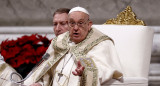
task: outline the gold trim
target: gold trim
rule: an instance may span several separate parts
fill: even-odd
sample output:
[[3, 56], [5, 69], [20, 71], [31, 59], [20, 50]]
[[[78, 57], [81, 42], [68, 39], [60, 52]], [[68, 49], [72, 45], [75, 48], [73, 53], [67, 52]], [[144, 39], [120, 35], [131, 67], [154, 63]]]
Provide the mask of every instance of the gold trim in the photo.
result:
[[[95, 29], [91, 29], [91, 30], [88, 34], [86, 38], [86, 39], [79, 43], [72, 46], [69, 46], [69, 33], [65, 34], [61, 37], [60, 37], [58, 41], [58, 38], [56, 38], [54, 39], [53, 44], [54, 52], [56, 52], [56, 55], [53, 55], [56, 57], [53, 59], [57, 61], [51, 62], [53, 60], [49, 61], [53, 64], [50, 66], [53, 66], [58, 60], [64, 56], [67, 51], [68, 51], [75, 56], [76, 60], [80, 60], [83, 64], [83, 66], [85, 66], [84, 72], [83, 73], [81, 77], [80, 84], [80, 86], [87, 86], [85, 85], [90, 84], [90, 86], [97, 86], [98, 74], [98, 70], [93, 60], [91, 59], [93, 58], [87, 58], [86, 56], [89, 51], [96, 45], [105, 40], [112, 40], [107, 36], [106, 36], [100, 32]], [[49, 68], [44, 70], [46, 70], [50, 69], [50, 67], [46, 67]], [[42, 75], [44, 75], [43, 72]], [[63, 39], [60, 39], [61, 38]], [[91, 80], [93, 81], [90, 81]]]
[[2, 74], [4, 70], [8, 67], [10, 67], [8, 64], [4, 63], [2, 65], [1, 63], [0, 70], [0, 76]]
[[125, 25], [145, 25], [144, 21], [140, 20], [141, 19], [136, 19], [136, 16], [134, 12], [132, 12], [132, 8], [129, 6], [127, 6], [127, 8], [119, 14], [118, 13], [117, 18], [110, 19], [105, 22], [105, 24], [112, 24]]

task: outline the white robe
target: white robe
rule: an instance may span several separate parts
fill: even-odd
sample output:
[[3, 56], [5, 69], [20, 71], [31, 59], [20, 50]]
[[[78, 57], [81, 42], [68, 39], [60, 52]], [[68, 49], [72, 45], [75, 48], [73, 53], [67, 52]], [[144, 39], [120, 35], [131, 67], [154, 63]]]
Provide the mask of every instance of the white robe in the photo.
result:
[[[13, 68], [5, 62], [4, 63], [3, 58], [0, 54], [0, 86], [20, 86], [16, 84], [15, 85], [12, 81], [11, 83], [10, 76], [12, 72], [17, 72], [13, 69], [15, 68]], [[14, 79], [17, 81], [21, 79], [19, 77], [15, 77], [14, 75]]]
[[[113, 77], [111, 73], [113, 73], [113, 71], [121, 71], [121, 67], [119, 63], [119, 59], [117, 57], [116, 51], [114, 46], [112, 42], [113, 41], [107, 40], [105, 41], [104, 41], [100, 43], [93, 48], [88, 52], [87, 57], [92, 58], [94, 61], [98, 69], [98, 85], [96, 86], [101, 86], [101, 84], [103, 84], [107, 83], [108, 80], [112, 79], [112, 77]], [[69, 57], [70, 59], [71, 53], [68, 53], [64, 58], [60, 60], [59, 64], [57, 65], [56, 70], [52, 70], [52, 71], [56, 71], [60, 72], [62, 68], [64, 63], [64, 59], [65, 59], [65, 63], [66, 65], [63, 71], [63, 74], [67, 76], [68, 78], [69, 76], [69, 82], [68, 82], [64, 85], [62, 86], [77, 86], [79, 85], [79, 81], [80, 77], [78, 76], [74, 76], [72, 73], [72, 71], [75, 71], [76, 67], [75, 58], [73, 55], [69, 61], [68, 62]], [[59, 77], [58, 78], [57, 72], [56, 72], [54, 77], [53, 80], [52, 86], [59, 86], [57, 82]], [[64, 81], [65, 77], [61, 77], [60, 81]], [[41, 81], [41, 85], [44, 86], [44, 85]], [[66, 62], [66, 61], [68, 61], [67, 65]], [[110, 71], [107, 70], [109, 69]], [[50, 75], [45, 75], [48, 76]], [[113, 58], [110, 58], [111, 57]]]
[[[57, 74], [57, 71], [60, 72], [63, 66], [64, 60], [65, 58], [65, 65], [66, 64], [63, 71], [63, 75], [67, 76], [65, 77], [61, 77], [60, 82], [64, 82], [65, 80], [66, 77], [68, 77], [69, 77], [68, 81], [66, 82], [64, 86], [75, 86], [80, 85], [80, 82], [79, 81], [84, 81], [84, 76], [86, 81], [85, 86], [91, 86], [89, 85], [97, 86], [101, 86], [102, 83], [104, 85], [109, 80], [113, 78], [117, 78], [115, 79], [121, 78], [122, 74], [121, 65], [117, 54], [113, 43], [111, 40], [105, 40], [100, 42], [98, 41], [100, 37], [101, 38], [103, 39], [103, 34], [94, 29], [93, 30], [93, 34], [91, 31], [91, 38], [89, 34], [88, 37], [86, 41], [84, 41], [83, 45], [77, 49], [76, 49], [75, 53], [72, 53], [73, 51], [70, 52], [70, 49], [67, 54], [65, 54], [61, 53], [61, 49], [60, 51], [58, 51], [60, 55], [62, 54], [63, 56], [64, 57], [58, 58], [55, 55], [56, 52], [54, 52], [54, 48], [57, 48], [56, 46], [54, 47], [52, 46], [55, 44], [53, 40], [47, 51], [51, 56], [49, 57], [47, 61], [42, 64], [25, 82], [26, 86], [27, 84], [29, 85], [35, 82], [39, 83], [43, 86], [59, 86], [57, 82], [59, 78]], [[82, 51], [82, 50], [86, 49], [86, 46], [88, 50], [89, 48], [89, 52], [86, 53], [84, 58], [89, 58], [91, 62], [94, 66], [92, 67], [88, 66], [84, 69], [86, 70], [83, 77], [83, 80], [82, 79], [80, 80], [81, 77], [77, 76], [75, 76], [71, 73], [76, 69], [76, 62], [74, 62], [74, 57], [77, 55], [73, 55], [72, 54], [76, 54], [77, 51]], [[65, 49], [65, 47], [63, 44], [64, 41], [62, 40], [67, 33], [63, 33], [65, 34], [60, 35], [57, 40], [57, 46], [60, 48]], [[90, 47], [92, 46], [92, 40], [94, 43], [98, 42], [100, 43], [98, 43], [91, 48]], [[70, 57], [69, 53], [70, 54], [72, 55], [72, 56], [66, 65], [67, 58], [68, 60]], [[86, 52], [85, 51], [83, 53], [79, 52], [81, 53], [81, 55]], [[82, 85], [85, 82], [81, 82]], [[60, 84], [63, 85], [63, 83]], [[76, 60], [77, 62], [77, 57]], [[44, 71], [47, 70], [49, 71]]]

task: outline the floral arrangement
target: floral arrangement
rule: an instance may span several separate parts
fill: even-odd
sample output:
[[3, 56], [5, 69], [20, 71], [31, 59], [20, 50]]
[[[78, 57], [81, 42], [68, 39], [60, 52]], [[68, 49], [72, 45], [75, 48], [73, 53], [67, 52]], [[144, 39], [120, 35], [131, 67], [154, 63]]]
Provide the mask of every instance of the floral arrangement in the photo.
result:
[[19, 38], [16, 39], [18, 40], [8, 40], [8, 39], [4, 41], [2, 41], [1, 46], [1, 54], [4, 58], [5, 61], [17, 70], [17, 72], [18, 72], [24, 77], [26, 76], [29, 71], [30, 73], [30, 71], [34, 66], [37, 62], [39, 62], [43, 55], [46, 51], [47, 50], [50, 43], [50, 41], [45, 35], [44, 37], [40, 35], [36, 34], [33, 34], [29, 36], [25, 35]]

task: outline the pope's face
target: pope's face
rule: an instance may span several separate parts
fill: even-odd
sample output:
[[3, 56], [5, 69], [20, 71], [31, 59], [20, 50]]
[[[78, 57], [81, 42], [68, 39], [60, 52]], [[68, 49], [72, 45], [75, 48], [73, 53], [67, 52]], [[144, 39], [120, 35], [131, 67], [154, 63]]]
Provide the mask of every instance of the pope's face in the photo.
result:
[[53, 20], [54, 32], [56, 36], [57, 36], [67, 31], [68, 31], [69, 28], [68, 23], [68, 14], [66, 13], [60, 13], [62, 14], [57, 13], [56, 15], [55, 13]]
[[88, 34], [89, 30], [90, 31], [92, 23], [93, 22], [89, 21], [89, 16], [88, 15], [84, 13], [79, 11], [76, 11], [69, 14], [69, 26], [70, 40], [76, 43], [78, 43], [84, 40]]

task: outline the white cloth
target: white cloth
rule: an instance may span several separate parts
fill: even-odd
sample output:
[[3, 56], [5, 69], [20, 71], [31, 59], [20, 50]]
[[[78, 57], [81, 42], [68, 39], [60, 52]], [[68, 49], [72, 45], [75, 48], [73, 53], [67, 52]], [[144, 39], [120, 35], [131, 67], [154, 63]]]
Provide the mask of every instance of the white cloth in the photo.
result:
[[[56, 73], [57, 75], [56, 71], [60, 72], [62, 68], [64, 60], [65, 58], [65, 63], [69, 58], [71, 53], [73, 54], [72, 59], [70, 59], [68, 63], [67, 63], [63, 72], [67, 77], [70, 77], [70, 80], [64, 85], [72, 86], [76, 86], [81, 84], [85, 84], [85, 86], [91, 86], [89, 85], [97, 86], [101, 86], [101, 84], [105, 83], [109, 80], [113, 78], [115, 78], [117, 79], [121, 77], [122, 76], [121, 65], [118, 58], [113, 42], [106, 36], [97, 31], [98, 30], [93, 29], [89, 34], [86, 39], [86, 40], [81, 43], [77, 44], [75, 45], [77, 46], [70, 47], [67, 45], [68, 48], [64, 47], [65, 43], [69, 43], [65, 37], [66, 37], [67, 33], [65, 33], [57, 37], [56, 42], [54, 39], [52, 42], [46, 53], [49, 53], [50, 55], [49, 59], [45, 62], [38, 68], [37, 69], [32, 76], [28, 78], [25, 82], [26, 86], [27, 84], [29, 85], [35, 82], [39, 83], [43, 86], [49, 86], [58, 85], [57, 80]], [[76, 56], [76, 61], [78, 61], [80, 59], [83, 65], [84, 63], [85, 67], [85, 73], [83, 73], [81, 80], [80, 79], [81, 83], [79, 83], [79, 77], [73, 75], [71, 72], [77, 68], [76, 63], [74, 63], [74, 56]], [[61, 77], [62, 80], [59, 81], [63, 82], [65, 77]], [[78, 56], [79, 54], [80, 56], [80, 57]], [[58, 57], [59, 55], [60, 57], [60, 58]], [[61, 85], [63, 84], [62, 82]], [[58, 49], [57, 47], [58, 45]]]
[[[78, 76], [74, 76], [72, 73], [72, 70], [73, 72], [76, 68], [76, 65], [74, 61], [76, 61], [74, 59], [75, 57], [70, 54], [72, 53], [70, 53], [66, 54], [66, 55], [59, 63], [56, 68], [55, 73], [54, 80], [53, 81], [53, 85], [51, 86], [59, 86], [58, 81], [59, 78], [58, 73], [60, 73], [63, 67], [64, 67], [62, 74], [65, 74], [60, 78], [59, 83], [64, 86], [63, 84], [66, 84], [66, 86], [67, 86], [68, 83], [68, 86], [72, 86], [70, 85], [77, 86], [78, 84], [79, 83], [75, 83], [73, 82], [78, 82], [79, 80], [78, 81], [79, 77]], [[66, 80], [66, 83], [65, 82]]]
[[[10, 76], [12, 72], [16, 72], [14, 69], [2, 60], [0, 60], [0, 86], [20, 86], [16, 84], [14, 84], [14, 83], [10, 81]], [[13, 77], [15, 81], [16, 80], [17, 81], [21, 79], [18, 77]]]
[[[117, 56], [113, 43], [109, 40], [105, 40], [107, 41], [104, 41], [95, 46], [93, 49], [88, 52], [87, 57], [89, 57], [93, 59], [98, 69], [98, 85], [96, 86], [102, 86], [99, 84], [103, 84], [105, 83], [110, 79], [113, 77], [108, 75], [114, 71], [114, 68], [117, 69], [119, 70], [117, 71], [121, 71], [121, 67], [120, 66], [118, 58], [117, 60]], [[66, 65], [64, 69], [63, 72], [63, 74], [70, 78], [68, 83], [65, 85], [63, 86], [77, 86], [79, 82], [79, 78], [78, 76], [74, 76], [72, 73], [72, 70], [73, 72], [76, 68], [76, 65], [74, 61], [74, 56], [72, 56], [70, 60], [69, 60], [67, 64], [66, 63], [66, 61], [70, 58], [71, 54], [72, 53], [68, 53], [64, 58], [60, 60], [59, 64], [57, 65], [56, 70], [52, 70], [52, 71], [56, 71], [60, 72], [63, 66], [64, 60], [65, 58], [65, 63]], [[54, 77], [52, 86], [59, 86], [57, 82], [57, 81], [59, 77], [56, 77], [59, 75], [56, 75], [57, 73], [55, 75]], [[64, 79], [66, 78], [62, 77], [64, 78], [61, 77], [60, 81], [62, 82], [66, 81]], [[109, 71], [106, 71], [108, 68], [112, 70]], [[113, 57], [114, 58], [112, 58], [109, 57]], [[114, 65], [111, 64], [115, 63], [114, 64]], [[109, 59], [107, 58], [111, 58], [110, 59]], [[107, 65], [110, 64], [112, 65]], [[112, 66], [113, 68], [111, 68]], [[74, 67], [71, 67], [72, 66]]]
[[0, 60], [4, 60], [3, 55], [2, 57], [0, 53]]

